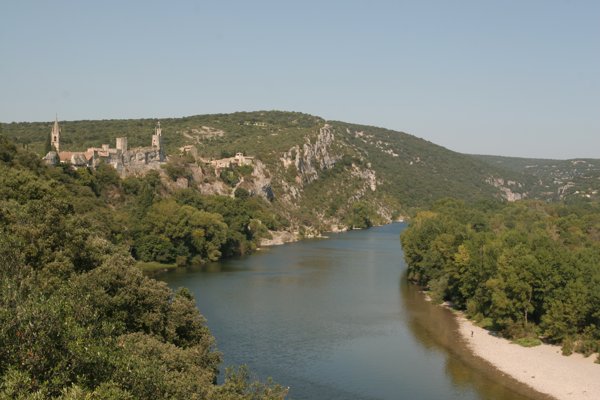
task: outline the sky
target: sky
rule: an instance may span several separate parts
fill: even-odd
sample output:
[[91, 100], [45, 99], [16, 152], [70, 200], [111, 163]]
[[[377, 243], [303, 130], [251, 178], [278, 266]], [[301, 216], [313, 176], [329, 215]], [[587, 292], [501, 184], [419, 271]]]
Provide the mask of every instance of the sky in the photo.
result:
[[159, 118], [240, 111], [271, 110], [300, 111], [329, 119], [401, 130], [459, 152], [562, 159], [579, 157], [600, 158], [600, 1], [507, 0], [331, 1], [260, 1], [112, 1], [6, 1], [0, 2], [0, 121], [51, 121], [57, 113], [60, 120], [143, 118]]

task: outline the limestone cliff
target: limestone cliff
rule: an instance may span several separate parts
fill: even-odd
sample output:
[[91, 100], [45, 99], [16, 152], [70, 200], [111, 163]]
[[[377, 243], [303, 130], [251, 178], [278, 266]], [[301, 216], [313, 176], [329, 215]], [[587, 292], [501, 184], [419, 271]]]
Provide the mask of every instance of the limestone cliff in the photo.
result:
[[[596, 183], [596, 169], [591, 161], [574, 161], [567, 169], [579, 171], [570, 178], [556, 170], [552, 166], [537, 159], [539, 175], [534, 182], [527, 177], [530, 161], [517, 171], [505, 167], [521, 163], [511, 160], [502, 164], [485, 162], [471, 156], [454, 152], [409, 134], [382, 128], [326, 120], [306, 114], [275, 111], [259, 111], [165, 119], [165, 150], [170, 159], [165, 164], [153, 162], [150, 157], [139, 157], [140, 171], [130, 167], [132, 174], [142, 173], [151, 164], [162, 172], [172, 190], [189, 187], [196, 188], [205, 194], [265, 198], [274, 214], [290, 221], [291, 226], [311, 234], [310, 225], [320, 230], [335, 228], [342, 229], [366, 214], [383, 222], [408, 214], [420, 207], [427, 207], [440, 198], [449, 197], [470, 201], [500, 198], [512, 201], [524, 197], [537, 197], [531, 191], [532, 185], [554, 197], [581, 193], [592, 198], [599, 192]], [[117, 149], [125, 147], [122, 135], [126, 135], [130, 144], [144, 147], [155, 120], [122, 120], [118, 121], [65, 121], [61, 134], [73, 149], [84, 149], [88, 143], [110, 143], [117, 137]], [[48, 134], [49, 123], [29, 124], [2, 124], [5, 133], [15, 137], [23, 134], [23, 142], [41, 149]], [[138, 154], [125, 161], [132, 167], [138, 163]], [[564, 188], [570, 181], [578, 186]]]
[[511, 180], [506, 180], [503, 178], [489, 177], [486, 182], [500, 190], [504, 199], [510, 202], [521, 200], [527, 196], [523, 189], [523, 185], [521, 183]]
[[299, 185], [308, 184], [317, 179], [320, 171], [332, 168], [339, 157], [329, 151], [335, 139], [331, 126], [326, 123], [320, 130], [314, 143], [311, 143], [310, 139], [306, 137], [306, 142], [301, 145], [296, 145], [282, 155], [280, 159], [283, 166], [287, 171], [293, 164], [297, 172], [296, 181]]

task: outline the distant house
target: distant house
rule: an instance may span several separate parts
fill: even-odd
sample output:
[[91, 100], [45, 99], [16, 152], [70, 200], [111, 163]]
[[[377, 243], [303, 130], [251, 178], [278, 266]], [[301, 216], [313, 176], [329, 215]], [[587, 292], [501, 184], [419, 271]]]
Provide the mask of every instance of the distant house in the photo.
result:
[[93, 158], [93, 152], [88, 151], [84, 152], [72, 152], [64, 151], [58, 153], [59, 161], [62, 163], [69, 163], [76, 167], [85, 167], [91, 165]]
[[211, 160], [210, 163], [215, 169], [217, 172], [222, 169], [230, 168], [236, 166], [253, 165], [254, 161], [254, 156], [244, 156], [244, 153], [239, 152], [233, 157], [226, 158], [215, 160]]

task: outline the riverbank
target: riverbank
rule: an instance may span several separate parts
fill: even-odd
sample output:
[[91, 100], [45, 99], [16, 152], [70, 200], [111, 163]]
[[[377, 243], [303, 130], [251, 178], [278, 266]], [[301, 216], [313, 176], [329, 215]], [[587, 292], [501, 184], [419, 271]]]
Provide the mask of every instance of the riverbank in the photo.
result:
[[[284, 244], [296, 242], [305, 239], [311, 239], [320, 238], [324, 239], [328, 238], [327, 233], [340, 233], [347, 232], [350, 230], [347, 226], [340, 224], [332, 224], [324, 233], [305, 226], [305, 232], [301, 235], [299, 231], [277, 231], [269, 230], [270, 238], [265, 238], [261, 239], [258, 249], [266, 247], [278, 246]], [[405, 221], [404, 217], [400, 217], [395, 220], [391, 220], [383, 224], [377, 225], [373, 225], [371, 228], [383, 226], [392, 223], [401, 223]], [[368, 229], [370, 228], [355, 228], [352, 230], [359, 230]]]
[[459, 332], [470, 350], [477, 356], [485, 360], [500, 371], [525, 384], [537, 391], [551, 396], [557, 399], [582, 400], [595, 400], [600, 398], [600, 365], [595, 363], [595, 356], [585, 357], [578, 353], [567, 357], [561, 355], [561, 347], [544, 344], [534, 347], [527, 348], [513, 343], [508, 340], [494, 336], [488, 331], [475, 325], [461, 314], [456, 314], [459, 327]]

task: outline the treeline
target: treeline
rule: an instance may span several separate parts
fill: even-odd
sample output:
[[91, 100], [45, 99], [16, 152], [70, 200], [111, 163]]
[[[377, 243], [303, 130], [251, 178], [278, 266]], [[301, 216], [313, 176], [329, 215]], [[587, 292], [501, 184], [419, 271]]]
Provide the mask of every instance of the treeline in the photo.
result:
[[249, 253], [257, 248], [262, 238], [270, 237], [269, 230], [277, 230], [286, 225], [286, 221], [271, 211], [263, 199], [255, 197], [233, 198], [222, 196], [206, 196], [193, 189], [184, 189], [168, 195], [161, 194], [161, 180], [157, 173], [149, 173], [143, 178], [128, 178], [121, 183], [121, 189], [130, 196], [121, 209], [123, 219], [118, 223], [130, 228], [125, 230], [126, 240], [131, 246], [133, 256], [140, 261], [154, 261], [162, 263], [175, 263], [179, 265], [196, 264]]
[[[256, 134], [285, 131], [290, 133], [300, 130], [312, 129], [323, 122], [321, 118], [301, 113], [274, 111], [263, 111], [259, 112], [239, 112], [227, 114], [198, 115], [180, 118], [160, 118], [163, 129], [163, 138], [168, 154], [174, 154], [178, 148], [190, 141], [183, 134], [195, 136], [205, 126], [226, 132], [229, 138], [221, 138], [217, 136], [211, 139], [217, 143], [207, 155], [218, 159], [223, 151], [232, 155], [239, 151], [249, 154], [258, 154], [250, 149], [262, 148], [261, 155], [282, 140], [272, 141], [264, 147], [256, 139]], [[96, 147], [106, 142], [114, 147], [116, 137], [127, 136], [129, 147], [148, 146], [157, 121], [153, 118], [139, 119], [59, 121], [61, 128], [61, 149], [69, 151], [82, 151], [89, 147]], [[51, 130], [53, 121], [46, 122], [26, 122], [0, 123], [0, 135], [8, 138], [20, 146], [25, 146], [40, 154], [45, 154], [45, 141]], [[242, 142], [232, 146], [232, 140], [238, 140]]]
[[110, 165], [101, 165], [95, 169], [73, 169], [67, 165], [62, 165], [45, 169], [46, 176], [60, 183], [69, 193], [75, 212], [80, 215], [87, 215], [98, 229], [104, 231], [113, 243], [127, 247], [134, 258], [139, 261], [181, 265], [196, 264], [231, 256], [246, 254], [256, 249], [261, 239], [270, 235], [269, 230], [277, 230], [288, 223], [269, 209], [269, 205], [260, 197], [231, 198], [226, 196], [203, 195], [194, 189], [169, 190], [158, 171], [149, 171], [144, 177], [128, 177], [122, 180]]
[[[514, 182], [513, 190], [525, 193], [537, 186], [538, 179], [526, 171], [506, 169], [494, 163], [485, 162], [471, 156], [457, 153], [405, 133], [374, 127], [327, 120], [318, 117], [294, 112], [260, 111], [161, 119], [165, 149], [171, 160], [165, 171], [172, 177], [189, 177], [184, 162], [178, 163], [175, 156], [181, 146], [193, 144], [200, 155], [206, 159], [231, 156], [238, 152], [257, 157], [264, 165], [273, 189], [273, 208], [298, 225], [297, 230], [301, 231], [303, 226], [325, 230], [353, 218], [353, 199], [369, 202], [380, 216], [409, 215], [419, 208], [428, 207], [437, 200], [449, 196], [470, 202], [500, 196], [501, 192], [486, 181], [491, 176]], [[105, 143], [114, 146], [116, 137], [127, 136], [130, 148], [148, 145], [156, 123], [155, 119], [61, 121], [61, 150], [78, 151]], [[314, 155], [337, 161], [332, 168], [323, 168], [317, 159], [312, 160], [319, 178], [301, 183], [296, 181], [299, 172], [295, 166], [284, 167], [280, 157], [298, 145], [301, 150], [308, 141], [314, 146], [320, 130], [326, 122], [331, 126], [334, 138], [325, 155], [318, 152]], [[38, 123], [0, 123], [0, 133], [43, 156], [45, 152], [45, 143], [52, 126], [51, 122]], [[219, 179], [233, 187], [244, 176], [244, 171], [224, 170]], [[366, 177], [360, 175], [371, 169], [378, 188], [373, 192], [365, 186]], [[242, 185], [238, 193], [243, 197], [246, 189]]]
[[[215, 384], [221, 357], [190, 292], [183, 288], [174, 292], [163, 283], [144, 276], [135, 266], [130, 250], [141, 251], [142, 237], [173, 237], [175, 249], [164, 250], [167, 258], [176, 256], [215, 258], [227, 251], [240, 252], [240, 243], [253, 240], [242, 230], [253, 226], [249, 215], [261, 208], [248, 205], [247, 212], [229, 211], [228, 200], [208, 202], [196, 193], [184, 192], [175, 199], [166, 199], [159, 196], [160, 186], [155, 176], [119, 183], [109, 169], [101, 168], [95, 172], [44, 167], [37, 156], [17, 150], [13, 144], [0, 137], [0, 399], [205, 399], [282, 399], [287, 391], [274, 384], [252, 383], [245, 367], [230, 371], [222, 385]], [[128, 212], [144, 220], [161, 217], [147, 227], [140, 221], [133, 232], [126, 232], [124, 223], [133, 219]], [[232, 228], [226, 224], [236, 222], [244, 229]]]
[[487, 202], [472, 206], [453, 200], [445, 200], [436, 203], [431, 210], [418, 213], [401, 237], [408, 268], [409, 279], [429, 289], [434, 301], [449, 301], [458, 308], [466, 311], [467, 315], [482, 325], [498, 331], [510, 338], [541, 338], [552, 343], [562, 343], [565, 355], [575, 350], [588, 355], [600, 350], [600, 204], [587, 202], [549, 204], [533, 201], [504, 204]]
[[[470, 202], [492, 198], [500, 198], [497, 189], [486, 182], [487, 177], [494, 176], [522, 183], [524, 187], [520, 190], [527, 191], [536, 180], [531, 176], [519, 171], [513, 171], [483, 162], [472, 156], [454, 152], [435, 144], [406, 133], [376, 127], [335, 122], [333, 124], [339, 136], [343, 136], [346, 141], [366, 155], [371, 166], [377, 173], [377, 179], [390, 183], [383, 189], [387, 194], [401, 203], [407, 213], [420, 208], [429, 207], [437, 200], [448, 197], [456, 198]], [[361, 132], [364, 136], [356, 136], [353, 132]], [[380, 147], [388, 151], [383, 153]]]

